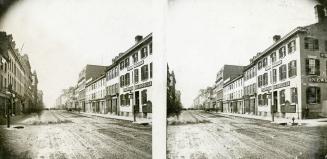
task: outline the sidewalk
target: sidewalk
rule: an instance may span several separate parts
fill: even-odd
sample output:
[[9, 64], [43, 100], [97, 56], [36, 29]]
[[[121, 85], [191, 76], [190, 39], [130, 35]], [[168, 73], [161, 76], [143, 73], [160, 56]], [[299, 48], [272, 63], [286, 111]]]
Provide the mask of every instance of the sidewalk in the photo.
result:
[[[151, 126], [152, 122], [152, 119], [142, 118], [138, 118], [137, 116], [136, 121], [137, 122], [132, 121], [134, 120], [133, 117], [121, 116], [114, 115], [108, 114], [102, 114], [92, 113], [84, 112], [80, 112], [80, 115], [88, 115], [100, 117], [104, 118], [120, 120], [129, 121], [136, 124], [142, 124], [140, 125], [150, 124]], [[79, 113], [77, 112], [73, 112], [77, 114]]]
[[[327, 118], [313, 119], [303, 119], [303, 120], [295, 118], [294, 122], [297, 123], [299, 124], [297, 125], [317, 126], [320, 126], [327, 125]], [[218, 114], [228, 116], [234, 116], [244, 118], [255, 119], [259, 120], [272, 121], [272, 117], [270, 116], [261, 116], [246, 114], [228, 113], [224, 112], [220, 112], [216, 114]], [[275, 121], [270, 123], [278, 124], [285, 123], [289, 125], [291, 125], [293, 121], [292, 120], [291, 118], [283, 118], [275, 117], [274, 120]], [[217, 113], [213, 112], [211, 113], [215, 113], [215, 114]]]

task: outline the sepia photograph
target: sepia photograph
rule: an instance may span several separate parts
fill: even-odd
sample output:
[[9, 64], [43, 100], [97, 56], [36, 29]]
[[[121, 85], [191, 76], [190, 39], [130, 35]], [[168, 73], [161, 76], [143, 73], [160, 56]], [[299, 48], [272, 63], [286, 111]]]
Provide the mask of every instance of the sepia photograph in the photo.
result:
[[153, 38], [152, 5], [151, 0], [142, 0], [134, 1], [130, 0], [116, 1], [98, 0], [94, 1], [86, 0], [15, 0], [0, 0], [0, 56], [1, 60], [0, 77], [0, 159], [32, 159], [36, 158], [63, 159], [101, 158], [126, 159], [138, 159], [152, 158], [152, 109], [154, 95], [153, 66], [152, 39]]
[[311, 159], [315, 158], [323, 159], [327, 158], [327, 34], [326, 1], [300, 0], [249, 0], [245, 1], [239, 0], [223, 1], [217, 0], [170, 0], [168, 5], [167, 22], [167, 60], [169, 64], [167, 82], [167, 158], [172, 159], [219, 159], [250, 158], [277, 159], [296, 158]]

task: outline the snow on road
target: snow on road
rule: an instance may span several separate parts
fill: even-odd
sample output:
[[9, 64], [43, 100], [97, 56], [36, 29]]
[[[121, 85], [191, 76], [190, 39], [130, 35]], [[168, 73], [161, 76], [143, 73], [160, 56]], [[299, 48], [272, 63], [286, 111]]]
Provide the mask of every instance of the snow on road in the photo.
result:
[[192, 113], [194, 117], [206, 117], [211, 123], [188, 124], [178, 125], [168, 125], [168, 140], [167, 144], [168, 154], [167, 153], [168, 158], [175, 159], [189, 158], [193, 159], [218, 158], [269, 158], [273, 159], [284, 158], [324, 158], [327, 153], [327, 127], [284, 126], [272, 124], [266, 121], [247, 119], [235, 117], [229, 117], [197, 111], [191, 111], [181, 115]]
[[24, 126], [24, 129], [13, 129], [15, 128], [5, 129], [4, 135], [9, 146], [7, 147], [11, 152], [14, 157], [27, 158], [48, 158], [52, 159], [63, 158], [71, 158], [75, 159], [86, 158], [143, 158], [151, 158], [151, 127], [149, 126], [135, 125], [129, 122], [93, 117], [88, 117], [61, 111], [44, 111], [40, 117], [36, 115], [15, 124]]

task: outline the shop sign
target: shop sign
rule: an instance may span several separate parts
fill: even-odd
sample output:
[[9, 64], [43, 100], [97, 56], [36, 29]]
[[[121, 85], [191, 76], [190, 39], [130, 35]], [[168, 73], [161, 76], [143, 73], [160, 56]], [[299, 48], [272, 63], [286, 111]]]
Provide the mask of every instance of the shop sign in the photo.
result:
[[327, 58], [327, 53], [320, 53], [320, 57], [325, 58]]
[[139, 89], [152, 86], [152, 81], [148, 81], [150, 82], [146, 82], [141, 84], [136, 85], [135, 88], [136, 90]]
[[261, 89], [262, 92], [269, 91], [273, 88], [270, 86], [266, 87]]
[[125, 92], [133, 90], [133, 86], [129, 86], [131, 87], [124, 88], [123, 91]]
[[144, 60], [142, 60], [138, 62], [131, 66], [127, 67], [128, 72], [129, 71], [133, 69], [134, 68], [136, 68], [144, 64]]
[[316, 83], [327, 83], [327, 78], [309, 78], [309, 82]]
[[278, 61], [274, 63], [273, 62], [273, 67], [280, 66], [278, 65], [282, 64], [282, 60], [280, 60]]
[[279, 84], [274, 85], [273, 88], [276, 89], [285, 87], [290, 86], [290, 81], [286, 81], [288, 82], [284, 82]]

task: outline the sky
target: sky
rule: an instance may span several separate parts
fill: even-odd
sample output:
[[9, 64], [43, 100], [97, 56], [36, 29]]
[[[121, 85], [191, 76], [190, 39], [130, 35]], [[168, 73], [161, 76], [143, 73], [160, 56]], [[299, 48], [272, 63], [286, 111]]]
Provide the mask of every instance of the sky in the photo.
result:
[[249, 59], [259, 52], [263, 51], [273, 43], [272, 37], [275, 35], [281, 35], [283, 36], [298, 26], [305, 26], [316, 22], [314, 11], [315, 1], [309, 0], [245, 0], [230, 0], [226, 1], [220, 0], [170, 0], [169, 5], [167, 21], [167, 59], [171, 69], [173, 69], [177, 80], [176, 88], [181, 90], [181, 99], [184, 107], [191, 107], [193, 100], [198, 94], [199, 90], [208, 86], [213, 86], [218, 71], [224, 64], [241, 65], [249, 65]]
[[55, 100], [60, 94], [63, 89], [77, 84], [78, 74], [86, 64], [105, 65], [110, 65], [112, 59], [120, 53], [125, 51], [135, 43], [134, 38], [137, 34], [145, 36], [152, 32], [151, 7], [151, 0], [52, 0], [21, 0], [9, 9], [9, 10], [0, 21], [0, 30], [12, 34], [18, 49], [22, 49], [22, 54], [28, 54], [32, 68], [36, 70], [39, 81], [39, 89], [43, 90], [44, 96], [44, 102], [47, 108], [55, 105]]

